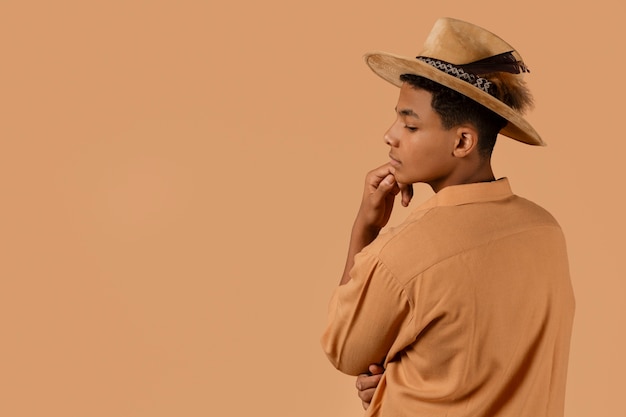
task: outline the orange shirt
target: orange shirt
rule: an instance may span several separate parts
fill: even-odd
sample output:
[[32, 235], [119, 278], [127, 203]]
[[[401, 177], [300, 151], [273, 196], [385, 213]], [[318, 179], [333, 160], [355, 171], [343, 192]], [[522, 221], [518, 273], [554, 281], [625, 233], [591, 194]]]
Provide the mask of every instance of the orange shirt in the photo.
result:
[[355, 257], [350, 281], [336, 289], [330, 302], [328, 325], [322, 337], [322, 345], [331, 362], [342, 372], [352, 375], [366, 373], [369, 363], [383, 363], [386, 369], [366, 415], [385, 417], [417, 416], [478, 417], [511, 416], [558, 417], [563, 415], [566, 376], [574, 306], [565, 243], [560, 227], [551, 215], [539, 206], [512, 193], [507, 178], [498, 181], [446, 187], [411, 213], [401, 225], [384, 231]]

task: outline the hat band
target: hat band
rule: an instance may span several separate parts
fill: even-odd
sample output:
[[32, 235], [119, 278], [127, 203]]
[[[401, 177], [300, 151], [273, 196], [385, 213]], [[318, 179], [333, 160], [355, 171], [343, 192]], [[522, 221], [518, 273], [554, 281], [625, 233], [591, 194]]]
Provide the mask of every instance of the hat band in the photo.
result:
[[495, 95], [491, 88], [493, 84], [488, 80], [465, 71], [463, 68], [447, 62], [427, 57], [418, 56], [417, 59], [433, 67], [446, 73], [469, 83], [483, 91], [491, 95]]
[[479, 76], [478, 74], [487, 74], [495, 72], [506, 72], [514, 74], [526, 73], [530, 71], [523, 62], [517, 60], [512, 51], [508, 51], [463, 65], [456, 65], [440, 60], [429, 57], [419, 56], [415, 58], [430, 65], [446, 73], [469, 83], [493, 96], [496, 96], [495, 86], [488, 80]]

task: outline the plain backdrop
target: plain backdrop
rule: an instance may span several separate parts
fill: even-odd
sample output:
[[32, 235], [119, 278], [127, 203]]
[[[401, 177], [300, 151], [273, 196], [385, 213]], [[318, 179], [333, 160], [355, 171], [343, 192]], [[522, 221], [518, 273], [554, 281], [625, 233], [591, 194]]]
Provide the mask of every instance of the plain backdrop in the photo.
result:
[[[496, 177], [508, 176], [516, 193], [545, 206], [560, 222], [566, 235], [577, 302], [565, 411], [568, 417], [626, 416], [623, 393], [626, 370], [624, 232], [624, 67], [624, 5], [618, 0], [589, 2], [415, 1], [203, 1], [17, 1], [3, 0], [0, 13], [0, 415], [10, 417], [320, 416], [355, 417], [363, 414], [351, 379], [331, 367], [318, 344], [331, 292], [339, 280], [365, 173], [388, 160], [382, 135], [393, 119], [398, 90], [375, 76], [362, 62], [364, 52], [382, 50], [409, 56], [417, 55], [436, 18], [445, 15], [471, 21], [498, 34], [518, 49], [532, 73], [526, 75], [537, 105], [527, 117], [550, 146], [536, 149], [501, 137], [493, 154]], [[394, 225], [432, 192], [418, 185], [413, 206], [394, 212]]]

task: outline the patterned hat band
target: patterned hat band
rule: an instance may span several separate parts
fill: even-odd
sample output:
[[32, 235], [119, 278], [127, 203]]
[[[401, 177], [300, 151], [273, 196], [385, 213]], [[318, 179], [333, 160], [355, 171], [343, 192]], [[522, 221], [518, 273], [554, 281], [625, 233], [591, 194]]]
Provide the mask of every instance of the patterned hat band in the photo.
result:
[[428, 57], [418, 56], [417, 59], [430, 65], [437, 69], [471, 84], [483, 91], [495, 97], [496, 93], [496, 89], [492, 82], [476, 74], [486, 74], [494, 72], [507, 72], [517, 74], [523, 72], [530, 72], [522, 61], [517, 61], [511, 51], [467, 64], [461, 65], [456, 65], [440, 60]]

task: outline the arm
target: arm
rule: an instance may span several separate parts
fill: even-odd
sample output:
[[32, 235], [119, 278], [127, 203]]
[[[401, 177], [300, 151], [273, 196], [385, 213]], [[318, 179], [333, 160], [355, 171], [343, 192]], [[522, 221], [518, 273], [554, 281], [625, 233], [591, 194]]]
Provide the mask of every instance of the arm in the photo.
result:
[[349, 273], [354, 265], [354, 256], [377, 237], [380, 231], [387, 223], [392, 213], [395, 196], [402, 191], [402, 206], [408, 206], [413, 194], [412, 185], [398, 184], [393, 175], [393, 167], [388, 163], [369, 172], [366, 177], [364, 190], [360, 208], [354, 223], [345, 266], [340, 285], [346, 284], [350, 279]]
[[383, 362], [404, 323], [409, 319], [410, 307], [402, 286], [393, 276], [391, 271], [375, 257], [361, 250], [374, 240], [391, 215], [395, 196], [402, 191], [403, 204], [407, 205], [411, 198], [412, 187], [398, 185], [395, 180], [392, 166], [386, 164], [368, 173], [360, 209], [354, 224], [344, 272], [340, 286], [336, 289], [329, 306], [329, 321], [321, 340], [323, 348], [332, 364], [344, 373], [356, 376], [366, 371], [369, 364]]

